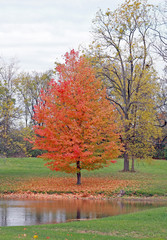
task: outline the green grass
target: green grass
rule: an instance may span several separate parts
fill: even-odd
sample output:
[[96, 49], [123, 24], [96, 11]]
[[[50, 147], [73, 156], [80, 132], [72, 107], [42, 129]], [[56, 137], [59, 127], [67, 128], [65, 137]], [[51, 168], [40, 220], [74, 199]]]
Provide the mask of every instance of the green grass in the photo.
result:
[[[163, 160], [153, 160], [151, 164], [142, 161], [136, 163], [136, 173], [127, 172], [129, 173], [121, 172], [123, 165], [123, 159], [118, 159], [117, 163], [111, 165], [102, 169], [97, 170], [88, 172], [89, 171], [82, 171], [82, 177], [95, 177], [104, 178], [108, 177], [114, 179], [128, 180], [132, 180], [136, 181], [136, 185], [140, 184], [140, 187], [133, 188], [127, 187], [125, 190], [127, 195], [146, 196], [151, 196], [155, 195], [160, 196], [167, 196], [167, 161]], [[0, 159], [0, 193], [4, 193], [6, 191], [14, 191], [14, 186], [21, 181], [32, 178], [45, 177], [69, 177], [73, 176], [76, 177], [75, 175], [63, 173], [59, 172], [51, 171], [43, 164], [45, 163], [42, 159], [36, 158], [8, 158], [6, 159]], [[119, 192], [120, 189], [116, 190]]]
[[[75, 240], [76, 239], [80, 240], [89, 239], [125, 240], [144, 239], [160, 240], [167, 239], [167, 207], [159, 208], [125, 215], [121, 215], [97, 220], [74, 222], [62, 224], [16, 227], [0, 227], [0, 240], [28, 239], [32, 239], [36, 232], [39, 239]], [[126, 188], [125, 190], [128, 196], [131, 195], [142, 196], [150, 196], [154, 195], [159, 196], [167, 196], [167, 161], [161, 160], [155, 160], [150, 164], [143, 162], [136, 163], [136, 173], [127, 173], [121, 172], [123, 165], [123, 160], [119, 159], [116, 164], [111, 164], [109, 167], [89, 172], [84, 170], [82, 173], [82, 177], [91, 177], [108, 178], [124, 180], [135, 180], [137, 186], [139, 182], [141, 187], [133, 188]], [[0, 192], [2, 193], [9, 190], [14, 192], [14, 186], [27, 179], [43, 177], [70, 177], [74, 175], [50, 171], [44, 165], [43, 160], [35, 158], [9, 158], [7, 159], [0, 159]]]
[[18, 227], [0, 227], [0, 239], [4, 240], [25, 239], [31, 240], [36, 233], [39, 240], [49, 239], [68, 240], [90, 240], [94, 239], [96, 240], [100, 239], [109, 240], [132, 240], [136, 239], [138, 240], [142, 239], [153, 240], [162, 240], [167, 239], [167, 208], [165, 207], [142, 211], [137, 213], [128, 214], [110, 217], [101, 219], [85, 221], [65, 223], [61, 224], [49, 225], [45, 225]]
[[0, 159], [0, 177], [20, 177], [29, 178], [34, 176], [39, 177], [43, 177], [51, 175], [53, 176], [54, 175], [53, 172], [48, 169], [49, 168], [44, 167], [44, 163], [45, 163], [42, 159], [36, 158], [7, 158], [5, 159]]
[[[142, 178], [146, 173], [148, 176], [148, 178], [153, 175], [158, 176], [159, 179], [164, 179], [164, 176], [167, 180], [167, 161], [163, 160], [154, 160], [150, 163], [145, 162], [141, 161], [136, 163], [136, 173], [131, 173], [117, 172], [123, 169], [123, 160], [118, 158], [117, 163], [116, 163], [98, 170], [90, 171], [84, 171], [82, 172], [83, 176], [87, 177], [90, 176], [97, 176], [101, 177], [110, 176], [116, 177], [119, 175], [120, 180], [121, 179], [135, 179], [137, 175], [137, 177]], [[70, 174], [63, 173], [57, 172], [53, 172], [49, 170], [45, 165], [44, 167], [45, 161], [39, 158], [10, 158], [2, 159], [1, 157], [0, 162], [0, 176], [5, 177], [11, 176], [16, 177], [16, 176], [23, 177], [31, 177], [35, 176], [39, 177], [52, 176], [73, 176]]]

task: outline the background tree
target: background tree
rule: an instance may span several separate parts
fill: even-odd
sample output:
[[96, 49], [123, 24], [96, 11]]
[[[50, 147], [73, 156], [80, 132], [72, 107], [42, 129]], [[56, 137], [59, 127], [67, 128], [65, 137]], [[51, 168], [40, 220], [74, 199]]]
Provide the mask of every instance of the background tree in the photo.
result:
[[65, 58], [65, 64], [59, 64], [56, 68], [58, 76], [58, 81], [51, 80], [50, 87], [47, 91], [42, 91], [40, 96], [41, 100], [35, 107], [35, 115], [34, 119], [38, 124], [34, 127], [35, 135], [35, 139], [34, 144], [37, 149], [45, 150], [46, 152], [40, 156], [47, 161], [47, 166], [52, 170], [77, 173], [77, 184], [81, 184], [81, 169], [91, 170], [101, 168], [109, 163], [114, 158], [118, 156], [119, 152], [119, 137], [117, 133], [117, 126], [115, 122], [115, 113], [113, 107], [106, 98], [106, 90], [102, 85], [100, 80], [95, 78], [95, 74], [84, 57], [79, 57], [77, 52], [73, 50], [69, 53], [66, 53]]
[[0, 69], [0, 152], [3, 156], [7, 157], [14, 153], [17, 150], [21, 151], [22, 147], [22, 143], [21, 145], [15, 138], [15, 129], [18, 129], [20, 115], [21, 113], [17, 100], [15, 93], [15, 89], [13, 83], [14, 78], [16, 77], [17, 71], [16, 63], [12, 60], [10, 63], [6, 63], [3, 59], [1, 59], [0, 64], [1, 68]]
[[26, 72], [19, 73], [16, 77], [13, 82], [16, 91], [17, 99], [19, 100], [21, 107], [22, 111], [21, 118], [21, 122], [19, 130], [17, 133], [18, 141], [19, 139], [20, 143], [24, 144], [24, 148], [26, 155], [35, 157], [41, 153], [41, 151], [39, 150], [34, 150], [32, 149], [33, 145], [30, 143], [24, 140], [25, 139], [29, 137], [32, 137], [33, 133], [33, 126], [35, 123], [33, 118], [34, 114], [34, 107], [38, 102], [41, 89], [42, 88], [46, 90], [52, 74], [52, 71], [47, 71], [43, 73], [34, 72], [30, 73]]
[[[160, 85], [159, 100], [157, 108], [158, 110], [158, 115], [159, 125], [162, 129], [163, 131], [163, 135], [161, 139], [157, 142], [157, 150], [156, 157], [160, 157], [163, 158], [166, 156], [167, 148], [167, 76], [166, 78], [167, 70], [167, 1], [165, 1], [156, 9], [155, 14], [156, 19], [157, 19], [155, 27], [153, 30], [154, 43], [153, 45], [156, 52], [160, 58], [160, 64], [164, 66], [163, 73], [159, 80], [160, 81]], [[166, 144], [166, 149], [165, 147]]]
[[162, 138], [158, 139], [157, 143], [156, 144], [156, 153], [155, 157], [158, 158], [162, 158], [166, 157], [165, 152], [167, 152], [167, 79], [166, 75], [167, 71], [167, 65], [164, 69], [164, 73], [159, 80], [160, 82], [160, 90], [158, 94], [159, 98], [158, 97], [157, 112], [157, 118], [159, 122], [159, 127], [162, 128]]
[[[150, 48], [151, 44], [149, 34], [154, 22], [153, 7], [143, 0], [127, 0], [120, 7], [113, 12], [109, 9], [104, 13], [100, 10], [97, 14], [93, 22], [93, 29], [94, 41], [90, 47], [91, 51], [91, 60], [98, 72], [98, 76], [100, 76], [106, 84], [108, 91], [108, 95], [111, 103], [115, 104], [118, 112], [119, 112], [123, 130], [122, 139], [125, 148], [124, 155], [124, 171], [129, 171], [129, 157], [145, 157], [148, 150], [148, 144], [143, 144], [151, 142], [153, 145], [153, 136], [157, 138], [156, 120], [154, 116], [155, 111], [154, 110], [156, 98], [155, 96], [157, 91], [159, 91], [156, 81], [156, 75], [152, 67], [152, 60], [150, 54]], [[132, 160], [132, 170], [134, 170], [134, 163]], [[141, 112], [147, 111], [145, 115]], [[145, 125], [144, 129], [140, 127]], [[148, 154], [152, 154], [150, 150]]]
[[156, 51], [158, 54], [163, 60], [166, 65], [167, 63], [167, 1], [164, 1], [160, 6], [155, 9], [155, 13], [156, 23], [153, 29], [154, 44], [153, 45], [156, 50]]
[[35, 106], [38, 102], [41, 89], [47, 89], [49, 81], [51, 80], [52, 72], [53, 71], [47, 71], [43, 73], [34, 72], [32, 73], [23, 73], [25, 72], [20, 73], [14, 81], [14, 84], [17, 91], [18, 97], [20, 101], [22, 104], [23, 113], [23, 117], [25, 122], [25, 127], [27, 127], [32, 124], [34, 124], [33, 115], [34, 117], [34, 104]]

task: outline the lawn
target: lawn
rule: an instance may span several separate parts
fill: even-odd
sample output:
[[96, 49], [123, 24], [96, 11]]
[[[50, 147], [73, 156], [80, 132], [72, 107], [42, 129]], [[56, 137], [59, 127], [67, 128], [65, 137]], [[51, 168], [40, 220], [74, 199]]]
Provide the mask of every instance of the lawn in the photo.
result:
[[[7, 159], [0, 159], [0, 189], [1, 197], [5, 194], [9, 194], [13, 192], [19, 196], [26, 194], [43, 195], [51, 196], [55, 193], [61, 195], [66, 194], [74, 196], [88, 197], [93, 196], [116, 197], [122, 188], [126, 193], [125, 198], [130, 196], [135, 197], [144, 197], [149, 196], [166, 198], [167, 194], [167, 161], [163, 160], [154, 160], [149, 164], [145, 162], [136, 162], [136, 173], [127, 173], [121, 172], [123, 165], [123, 160], [118, 158], [117, 163], [112, 164], [108, 167], [98, 170], [89, 172], [85, 171], [82, 172], [82, 186], [76, 186], [76, 177], [75, 175], [49, 171], [44, 165], [43, 160], [36, 158], [9, 158]], [[160, 207], [162, 208], [153, 209], [131, 214], [115, 216], [101, 219], [86, 221], [74, 222], [62, 224], [18, 227], [0, 227], [0, 239], [4, 240], [13, 239], [32, 239], [36, 235], [40, 239], [57, 239], [61, 240], [90, 239], [109, 239], [122, 240], [147, 239], [162, 240], [167, 239], [167, 207]]]
[[50, 171], [44, 164], [43, 159], [33, 158], [9, 158], [7, 159], [0, 159], [0, 194], [16, 192], [22, 193], [21, 192], [44, 193], [52, 194], [55, 193], [59, 194], [63, 193], [72, 194], [81, 194], [84, 196], [94, 195], [115, 196], [122, 190], [126, 191], [126, 196], [167, 196], [167, 161], [163, 160], [154, 160], [149, 164], [142, 161], [136, 163], [136, 173], [130, 173], [121, 172], [123, 165], [123, 159], [118, 159], [116, 163], [102, 169], [89, 172], [87, 171], [82, 171], [82, 182], [81, 186], [76, 186], [76, 175]]
[[0, 239], [7, 240], [15, 239], [26, 240], [34, 239], [35, 235], [40, 240], [48, 239], [53, 240], [53, 239], [64, 240], [89, 240], [96, 239], [94, 240], [102, 239], [107, 240], [111, 239], [118, 240], [132, 240], [136, 239], [138, 240], [142, 239], [153, 240], [163, 240], [167, 239], [167, 207], [163, 207], [130, 214], [121, 215], [94, 220], [74, 222], [65, 223], [61, 224], [41, 225], [33, 226], [11, 227], [0, 227]]

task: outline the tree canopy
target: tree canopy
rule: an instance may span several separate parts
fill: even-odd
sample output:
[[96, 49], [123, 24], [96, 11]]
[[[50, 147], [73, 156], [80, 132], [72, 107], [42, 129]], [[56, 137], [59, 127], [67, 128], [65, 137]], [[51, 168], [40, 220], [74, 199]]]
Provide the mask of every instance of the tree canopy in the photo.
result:
[[73, 50], [69, 53], [66, 53], [65, 58], [65, 64], [59, 64], [56, 68], [58, 76], [58, 80], [52, 80], [47, 91], [42, 91], [40, 96], [41, 100], [35, 107], [35, 114], [34, 118], [37, 123], [34, 128], [35, 134], [35, 148], [41, 149], [47, 151], [40, 156], [47, 161], [47, 166], [52, 170], [77, 173], [77, 184], [81, 184], [81, 170], [84, 169], [89, 170], [98, 169], [108, 164], [119, 155], [119, 141], [118, 128], [115, 119], [115, 112], [114, 108], [106, 98], [106, 90], [103, 86], [100, 80], [95, 77], [94, 71], [89, 65], [84, 57], [79, 57], [78, 53]]
[[[124, 155], [124, 171], [129, 171], [129, 157], [136, 158], [150, 157], [153, 153], [153, 139], [157, 137], [160, 133], [156, 126], [156, 116], [155, 112], [156, 100], [156, 95], [159, 90], [156, 74], [152, 66], [152, 59], [150, 53], [151, 42], [149, 37], [150, 31], [154, 22], [153, 13], [153, 6], [148, 4], [147, 1], [133, 0], [126, 0], [119, 8], [114, 11], [108, 9], [106, 12], [98, 11], [96, 17], [93, 22], [93, 30], [94, 40], [90, 48], [90, 58], [92, 63], [97, 70], [98, 74], [105, 83], [108, 90], [108, 97], [110, 100], [116, 107], [120, 115], [120, 124], [122, 124], [123, 133], [122, 134], [122, 139], [125, 148]], [[134, 170], [134, 163], [131, 169]]]

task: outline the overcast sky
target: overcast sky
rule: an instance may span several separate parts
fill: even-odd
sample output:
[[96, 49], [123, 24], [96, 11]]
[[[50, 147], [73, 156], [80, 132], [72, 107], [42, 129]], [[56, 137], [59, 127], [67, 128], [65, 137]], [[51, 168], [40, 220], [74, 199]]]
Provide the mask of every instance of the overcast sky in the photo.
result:
[[[14, 58], [19, 61], [20, 70], [27, 71], [44, 71], [54, 68], [54, 62], [61, 59], [61, 56], [73, 48], [77, 50], [80, 45], [86, 45], [90, 42], [91, 36], [90, 32], [91, 28], [92, 20], [99, 9], [105, 10], [109, 8], [113, 10], [118, 7], [118, 5], [124, 2], [124, 0], [0, 0], [0, 55], [3, 59]], [[157, 4], [163, 1], [161, 0], [149, 0], [150, 3]]]

